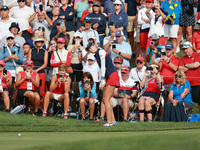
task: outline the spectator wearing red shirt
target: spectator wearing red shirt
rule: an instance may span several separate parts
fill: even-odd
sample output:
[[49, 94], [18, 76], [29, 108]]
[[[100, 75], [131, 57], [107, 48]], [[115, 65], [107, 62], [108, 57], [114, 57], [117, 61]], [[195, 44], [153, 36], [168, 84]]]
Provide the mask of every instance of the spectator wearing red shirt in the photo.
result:
[[197, 23], [199, 26], [199, 30], [193, 33], [191, 44], [192, 42], [192, 45], [193, 49], [198, 53], [200, 53], [200, 18]]
[[186, 75], [188, 81], [189, 79], [191, 86], [191, 90], [192, 98], [193, 102], [195, 102], [199, 104], [199, 111], [200, 109], [200, 67], [199, 69], [200, 63], [200, 55], [198, 53], [194, 52], [192, 48], [192, 44], [188, 41], [183, 44], [183, 48], [186, 55], [185, 56], [181, 58], [180, 62], [179, 69], [184, 71]]
[[6, 107], [6, 112], [11, 112], [9, 111], [10, 107], [10, 103], [9, 92], [10, 91], [9, 88], [11, 87], [12, 83], [12, 77], [10, 73], [10, 72], [5, 70], [5, 62], [2, 60], [0, 60], [0, 97], [2, 97], [4, 101], [5, 109]]

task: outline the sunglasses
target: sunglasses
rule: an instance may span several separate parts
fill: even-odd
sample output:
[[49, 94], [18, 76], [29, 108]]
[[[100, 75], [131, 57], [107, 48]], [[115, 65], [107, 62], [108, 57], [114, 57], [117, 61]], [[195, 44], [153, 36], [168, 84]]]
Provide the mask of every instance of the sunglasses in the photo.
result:
[[120, 6], [120, 4], [114, 4], [114, 6]]
[[9, 8], [6, 6], [1, 6], [1, 9], [5, 10]]
[[142, 62], [140, 61], [135, 62], [138, 64], [142, 64]]
[[118, 62], [114, 62], [114, 64], [123, 64], [119, 62]]
[[7, 40], [13, 39], [12, 40], [15, 38], [11, 37], [8, 37]]
[[1, 67], [3, 68], [5, 66], [1, 65], [0, 66]]
[[32, 62], [26, 62], [26, 65], [32, 65]]
[[25, 2], [27, 0], [18, 0], [18, 2]]
[[183, 77], [180, 75], [175, 75], [175, 78], [179, 77], [177, 78], [179, 78]]
[[88, 2], [89, 4], [93, 4], [93, 2]]

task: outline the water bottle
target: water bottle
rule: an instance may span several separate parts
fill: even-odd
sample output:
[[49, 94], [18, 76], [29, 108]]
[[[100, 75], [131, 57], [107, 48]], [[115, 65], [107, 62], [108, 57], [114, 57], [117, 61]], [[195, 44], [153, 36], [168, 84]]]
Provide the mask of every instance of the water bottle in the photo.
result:
[[16, 107], [9, 113], [14, 114], [18, 114], [22, 113], [24, 109], [26, 106], [24, 105], [20, 105]]
[[77, 110], [76, 115], [76, 119], [79, 119], [79, 114]]

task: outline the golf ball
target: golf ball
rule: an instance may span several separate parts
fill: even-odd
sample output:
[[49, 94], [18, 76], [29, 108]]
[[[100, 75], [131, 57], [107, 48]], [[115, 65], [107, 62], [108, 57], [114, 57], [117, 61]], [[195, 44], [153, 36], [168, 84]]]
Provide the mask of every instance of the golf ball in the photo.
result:
[[18, 136], [21, 136], [20, 132], [19, 134], [18, 132]]

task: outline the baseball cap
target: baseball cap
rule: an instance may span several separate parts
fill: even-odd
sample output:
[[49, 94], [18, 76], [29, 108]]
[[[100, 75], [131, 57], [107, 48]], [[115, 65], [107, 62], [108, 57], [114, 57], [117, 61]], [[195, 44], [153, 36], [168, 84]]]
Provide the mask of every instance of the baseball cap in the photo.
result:
[[63, 37], [59, 37], [57, 40], [57, 43], [63, 43], [64, 44], [65, 43], [65, 39]]
[[118, 29], [115, 33], [115, 36], [120, 36], [124, 35], [123, 31], [119, 30]]
[[36, 38], [34, 41], [34, 43], [37, 42], [41, 41], [44, 42], [44, 39], [40, 37]]
[[85, 17], [84, 20], [84, 22], [91, 22], [92, 18], [88, 17]]
[[128, 73], [129, 72], [129, 68], [127, 66], [123, 66], [121, 69], [121, 73]]
[[2, 6], [1, 5], [0, 10], [8, 10], [10, 9], [6, 6]]
[[41, 26], [37, 29], [39, 30], [43, 30], [45, 33], [45, 28], [42, 26]]
[[141, 56], [137, 57], [136, 60], [137, 62], [138, 60], [142, 62], [144, 62], [146, 60]]
[[6, 39], [10, 37], [14, 38], [14, 35], [11, 33], [9, 33], [6, 37]]
[[19, 24], [16, 22], [12, 22], [10, 27], [9, 28], [10, 31], [12, 27], [17, 27], [18, 29], [18, 31], [20, 31]]
[[100, 3], [97, 1], [96, 1], [93, 3], [93, 7], [96, 6], [100, 7]]
[[200, 24], [200, 18], [197, 22], [197, 24]]
[[145, 2], [148, 2], [153, 3], [153, 0], [145, 0]]
[[115, 3], [114, 1], [113, 5], [118, 4], [122, 5], [121, 1], [119, 0], [115, 0]]
[[96, 38], [93, 32], [89, 32], [91, 33], [88, 33], [87, 38], [87, 40], [92, 39], [96, 39]]
[[86, 50], [90, 50], [88, 49], [95, 44], [94, 42], [91, 42], [87, 44]]
[[5, 66], [5, 64], [4, 60], [0, 60], [0, 65]]
[[74, 35], [75, 39], [77, 37], [83, 38], [82, 33], [80, 32], [76, 32]]
[[192, 46], [191, 42], [187, 41], [183, 43], [183, 47], [181, 48], [187, 48], [192, 47]]
[[88, 0], [88, 4], [89, 2], [93, 2], [94, 4], [94, 0]]
[[95, 59], [94, 55], [90, 53], [87, 58], [87, 60], [95, 60]]
[[122, 61], [118, 60], [120, 59], [116, 59], [115, 58], [114, 63], [117, 62], [122, 64]]
[[170, 49], [170, 50], [174, 48], [172, 43], [168, 43], [165, 45], [165, 49]]
[[28, 60], [25, 62], [25, 66], [34, 66], [33, 61], [32, 60]]
[[153, 34], [151, 37], [152, 40], [158, 40], [159, 38], [160, 37], [156, 34]]

